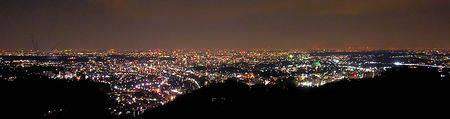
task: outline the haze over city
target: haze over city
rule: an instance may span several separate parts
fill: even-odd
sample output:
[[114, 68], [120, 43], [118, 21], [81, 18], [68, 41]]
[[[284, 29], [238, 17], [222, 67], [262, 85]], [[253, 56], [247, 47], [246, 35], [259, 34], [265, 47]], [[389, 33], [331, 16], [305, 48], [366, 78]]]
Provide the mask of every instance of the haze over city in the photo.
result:
[[427, 117], [448, 115], [450, 82], [450, 0], [0, 0], [0, 98], [0, 119], [9, 118], [82, 119], [86, 118], [105, 119], [147, 119], [176, 117], [189, 118], [243, 117], [274, 116], [280, 118], [284, 116], [305, 117], [331, 116], [337, 119], [339, 115], [364, 117], [383, 116], [389, 117], [421, 114]]
[[36, 41], [39, 49], [45, 50], [54, 49], [150, 49], [165, 48], [281, 48], [285, 49], [332, 48], [339, 49], [351, 47], [388, 48], [450, 48], [449, 36], [450, 32], [450, 2], [446, 0], [346, 0], [339, 1], [331, 0], [312, 1], [306, 0], [284, 0], [280, 1], [266, 0], [228, 0], [224, 1], [212, 0], [181, 1], [171, 0], [40, 0], [36, 1], [22, 0], [1, 0], [0, 6], [0, 47], [4, 49], [32, 49], [31, 39]]

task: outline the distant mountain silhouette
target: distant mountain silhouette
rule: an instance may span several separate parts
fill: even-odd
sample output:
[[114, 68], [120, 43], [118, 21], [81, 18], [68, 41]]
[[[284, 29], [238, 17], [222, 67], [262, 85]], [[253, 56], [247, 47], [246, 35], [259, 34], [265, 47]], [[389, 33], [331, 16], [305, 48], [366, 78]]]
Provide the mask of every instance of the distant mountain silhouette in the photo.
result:
[[[323, 116], [323, 114], [356, 114], [360, 113], [373, 115], [388, 114], [395, 114], [399, 115], [404, 114], [445, 114], [445, 110], [448, 110], [450, 102], [448, 95], [450, 90], [450, 80], [447, 76], [444, 80], [436, 68], [416, 67], [418, 68], [396, 67], [378, 77], [371, 79], [344, 80], [327, 84], [323, 86], [314, 88], [302, 88], [296, 87], [294, 80], [289, 79], [279, 80], [277, 85], [269, 86], [259, 85], [249, 86], [234, 80], [228, 80], [224, 83], [220, 84], [215, 84], [178, 97], [174, 101], [156, 109], [145, 112], [142, 118], [149, 118], [157, 116], [175, 116], [204, 117], [206, 115], [234, 116], [245, 115], [249, 116], [280, 115], [296, 115]], [[448, 73], [448, 69], [444, 69], [444, 72]]]

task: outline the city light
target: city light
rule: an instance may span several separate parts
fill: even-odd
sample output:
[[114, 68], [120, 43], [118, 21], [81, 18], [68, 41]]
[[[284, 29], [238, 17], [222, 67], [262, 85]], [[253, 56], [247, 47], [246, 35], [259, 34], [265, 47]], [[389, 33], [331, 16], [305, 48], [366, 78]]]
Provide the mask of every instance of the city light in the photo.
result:
[[[20, 68], [38, 66], [62, 68], [55, 71], [43, 71], [38, 73], [53, 79], [80, 81], [78, 80], [90, 80], [110, 85], [112, 91], [109, 96], [121, 105], [111, 108], [112, 112], [118, 115], [134, 112], [141, 113], [146, 110], [155, 108], [174, 100], [178, 96], [215, 83], [221, 83], [229, 79], [240, 81], [250, 85], [274, 85], [279, 79], [292, 80], [302, 87], [316, 87], [343, 79], [357, 79], [372, 78], [389, 68], [396, 66], [419, 66], [443, 68], [449, 67], [446, 55], [436, 55], [434, 50], [386, 51], [367, 51], [366, 55], [353, 54], [354, 51], [331, 51], [311, 50], [307, 51], [301, 50], [215, 50], [208, 49], [204, 50], [163, 50], [129, 51], [112, 50], [105, 51], [73, 50], [35, 51], [31, 52], [3, 50], [0, 55], [2, 65]], [[10, 77], [0, 76], [12, 81], [17, 77]], [[429, 60], [411, 60], [411, 57]], [[408, 51], [403, 55], [397, 55]], [[441, 54], [447, 51], [440, 51]], [[392, 64], [392, 60], [397, 61]], [[444, 78], [445, 74], [440, 76]], [[320, 55], [325, 53], [328, 55]]]

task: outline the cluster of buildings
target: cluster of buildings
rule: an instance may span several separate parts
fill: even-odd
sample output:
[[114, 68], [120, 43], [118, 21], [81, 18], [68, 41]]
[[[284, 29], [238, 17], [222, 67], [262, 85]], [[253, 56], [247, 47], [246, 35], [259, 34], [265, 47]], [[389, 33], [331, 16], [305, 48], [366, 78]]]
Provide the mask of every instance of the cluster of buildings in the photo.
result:
[[391, 67], [399, 65], [445, 67], [450, 67], [450, 52], [443, 50], [395, 50], [359, 51], [334, 51], [316, 50], [312, 51], [294, 50], [267, 50], [263, 49], [251, 50], [225, 50], [203, 49], [199, 50], [164, 50], [130, 51], [107, 50], [103, 51], [75, 50], [35, 51], [18, 50], [20, 51], [0, 50], [0, 61], [1, 65], [13, 67], [31, 67], [36, 66], [59, 67], [55, 70], [38, 72], [53, 79], [71, 80], [89, 80], [109, 84], [112, 90], [109, 95], [120, 104], [110, 109], [115, 114], [138, 115], [147, 109], [151, 109], [169, 102], [173, 100], [178, 96], [214, 83], [220, 83], [226, 80], [238, 80], [250, 85], [273, 85], [278, 80], [294, 80], [298, 86], [307, 87], [315, 87], [331, 82], [346, 79], [361, 79], [374, 77]]

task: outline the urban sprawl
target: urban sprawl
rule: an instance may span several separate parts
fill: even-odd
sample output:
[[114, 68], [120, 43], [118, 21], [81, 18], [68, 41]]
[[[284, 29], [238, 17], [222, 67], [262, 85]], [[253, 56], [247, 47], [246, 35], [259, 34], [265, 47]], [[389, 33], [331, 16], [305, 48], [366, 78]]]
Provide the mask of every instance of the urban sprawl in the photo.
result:
[[[209, 49], [187, 50], [157, 50], [135, 51], [122, 51], [110, 49], [101, 51], [83, 50], [54, 50], [50, 51], [30, 50], [0, 50], [0, 65], [12, 68], [18, 68], [39, 66], [44, 67], [53, 67], [57, 69], [52, 71], [42, 70], [39, 74], [55, 80], [90, 80], [110, 85], [112, 91], [109, 96], [116, 101], [119, 105], [109, 109], [117, 115], [128, 114], [139, 114], [146, 110], [151, 109], [169, 102], [173, 100], [178, 96], [214, 83], [220, 83], [226, 80], [237, 80], [250, 85], [273, 85], [277, 80], [284, 79], [294, 80], [299, 87], [316, 87], [328, 83], [340, 80], [358, 80], [366, 78], [371, 78], [392, 67], [400, 65], [413, 67], [420, 66], [438, 68], [448, 68], [450, 64], [450, 52], [446, 50], [359, 50], [346, 51], [324, 50], [267, 50], [263, 49], [247, 50], [227, 50]], [[13, 81], [15, 76], [0, 76], [0, 78]]]

